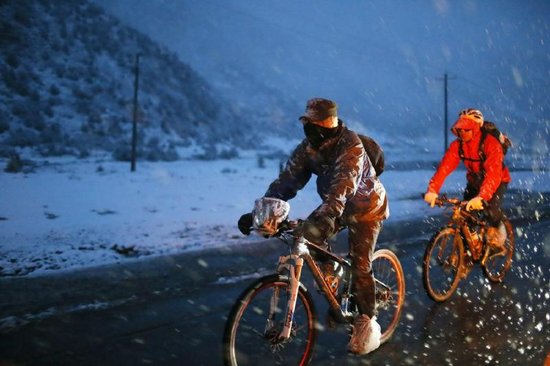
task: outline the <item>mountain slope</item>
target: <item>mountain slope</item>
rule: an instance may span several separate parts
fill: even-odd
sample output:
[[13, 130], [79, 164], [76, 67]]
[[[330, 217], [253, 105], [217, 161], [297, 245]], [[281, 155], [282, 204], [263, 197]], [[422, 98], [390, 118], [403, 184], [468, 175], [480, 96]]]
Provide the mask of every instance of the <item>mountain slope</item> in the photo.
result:
[[229, 103], [224, 102], [196, 72], [178, 59], [172, 51], [158, 45], [145, 36], [121, 24], [98, 7], [86, 1], [55, 1], [43, 0], [27, 2], [9, 0], [0, 3], [0, 68], [2, 76], [0, 80], [0, 153], [4, 156], [13, 152], [15, 148], [34, 147], [44, 155], [85, 154], [94, 149], [102, 149], [113, 152], [119, 158], [128, 158], [133, 111], [133, 101], [136, 55], [139, 54], [139, 152], [142, 158], [171, 160], [177, 158], [176, 147], [197, 144], [209, 149], [217, 143], [233, 145], [249, 145], [254, 143], [254, 134], [249, 132], [248, 120], [243, 121]]
[[289, 99], [287, 114], [295, 120], [307, 98], [320, 95], [339, 101], [341, 116], [354, 128], [381, 138], [390, 152], [402, 146], [402, 154], [410, 155], [411, 149], [427, 150], [430, 155], [442, 152], [444, 73], [449, 75], [448, 93], [449, 121], [453, 121], [462, 108], [477, 107], [514, 138], [515, 152], [544, 156], [549, 151], [544, 147], [550, 143], [549, 79], [550, 73], [550, 29], [547, 19], [550, 12], [550, 2], [543, 0], [520, 2], [513, 0], [424, 1], [420, 0], [371, 1], [348, 2], [308, 0], [295, 1], [245, 0], [220, 1], [212, 0], [94, 0], [123, 21], [172, 49], [215, 87], [237, 103], [243, 100], [259, 108], [266, 107], [261, 94], [282, 94]]

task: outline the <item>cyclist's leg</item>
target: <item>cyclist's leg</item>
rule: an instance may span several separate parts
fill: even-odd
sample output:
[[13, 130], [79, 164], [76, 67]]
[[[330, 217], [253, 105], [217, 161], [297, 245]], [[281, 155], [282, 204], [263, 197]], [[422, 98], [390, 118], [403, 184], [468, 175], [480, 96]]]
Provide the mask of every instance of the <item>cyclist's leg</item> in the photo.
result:
[[[472, 174], [468, 179], [467, 185], [465, 189], [463, 197], [464, 201], [468, 201], [477, 196], [479, 192], [483, 176], [479, 174]], [[466, 264], [469, 265], [465, 268], [471, 269], [473, 264], [473, 260], [478, 258], [480, 256], [482, 243], [477, 241], [474, 241], [470, 243], [471, 254], [466, 256]], [[466, 277], [469, 271], [461, 273]]]
[[506, 232], [502, 221], [504, 218], [504, 213], [502, 209], [502, 203], [507, 187], [507, 183], [502, 183], [494, 194], [485, 210], [486, 215], [489, 226], [487, 230], [487, 242], [493, 247], [499, 248], [503, 246], [506, 238]]
[[372, 271], [372, 262], [374, 254], [374, 248], [382, 225], [382, 221], [366, 221], [358, 220], [349, 225], [349, 235], [350, 253], [352, 257], [353, 285], [354, 298], [359, 312], [358, 316], [354, 319], [353, 332], [348, 346], [348, 350], [356, 354], [367, 354], [380, 346], [381, 332], [380, 325], [375, 321], [374, 316], [376, 315], [375, 304], [375, 286], [374, 277]]
[[375, 284], [371, 266], [372, 260], [377, 239], [382, 226], [382, 221], [365, 221], [359, 220], [349, 225], [349, 237], [350, 253], [352, 257], [352, 267], [354, 282], [354, 286], [353, 290], [356, 304], [360, 313], [365, 314], [371, 318], [375, 315]]
[[497, 227], [502, 221], [504, 217], [504, 213], [502, 209], [502, 204], [507, 187], [507, 183], [502, 183], [498, 188], [491, 199], [488, 203], [486, 210], [487, 220], [488, 224], [491, 226]]

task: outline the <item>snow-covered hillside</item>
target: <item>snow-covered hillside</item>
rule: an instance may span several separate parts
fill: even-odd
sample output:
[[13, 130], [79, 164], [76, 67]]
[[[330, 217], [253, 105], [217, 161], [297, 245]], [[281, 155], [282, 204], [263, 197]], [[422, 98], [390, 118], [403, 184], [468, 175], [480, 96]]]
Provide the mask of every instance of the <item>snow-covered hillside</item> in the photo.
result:
[[45, 156], [73, 155], [86, 156], [93, 148], [111, 152], [116, 159], [129, 159], [134, 102], [135, 78], [138, 72], [138, 157], [151, 160], [177, 160], [176, 147], [196, 143], [207, 149], [213, 158], [217, 154], [211, 150], [216, 143], [251, 145], [254, 140], [254, 131], [247, 127], [247, 121], [240, 118], [236, 110], [229, 107], [193, 69], [176, 57], [174, 52], [153, 42], [150, 38], [124, 25], [97, 6], [87, 1], [19, 1], [11, 0], [0, 3], [0, 101], [0, 156], [7, 156], [24, 147], [32, 147]]

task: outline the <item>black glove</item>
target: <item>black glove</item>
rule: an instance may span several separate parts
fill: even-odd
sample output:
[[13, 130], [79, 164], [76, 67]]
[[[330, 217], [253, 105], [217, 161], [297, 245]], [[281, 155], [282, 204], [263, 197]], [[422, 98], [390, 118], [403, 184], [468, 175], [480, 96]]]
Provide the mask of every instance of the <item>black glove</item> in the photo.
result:
[[302, 236], [309, 241], [320, 245], [327, 239], [332, 236], [335, 232], [335, 219], [330, 217], [324, 216], [319, 216], [315, 217], [309, 217], [302, 225], [298, 230], [298, 234]]
[[245, 235], [250, 235], [253, 224], [253, 220], [252, 213], [247, 213], [242, 215], [238, 221], [238, 227], [241, 232]]

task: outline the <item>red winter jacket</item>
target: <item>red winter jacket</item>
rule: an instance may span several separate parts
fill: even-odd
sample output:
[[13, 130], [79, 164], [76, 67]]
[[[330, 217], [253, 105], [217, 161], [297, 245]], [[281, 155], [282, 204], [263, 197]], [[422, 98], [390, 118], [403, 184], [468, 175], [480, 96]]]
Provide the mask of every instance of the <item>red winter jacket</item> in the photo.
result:
[[[504, 155], [501, 144], [494, 136], [487, 134], [483, 143], [483, 151], [485, 155], [485, 161], [479, 161], [479, 146], [482, 134], [479, 127], [470, 141], [462, 143], [465, 167], [467, 168], [467, 179], [469, 183], [476, 185], [476, 177], [478, 177], [480, 172], [484, 171], [484, 176], [480, 186], [478, 195], [486, 201], [489, 201], [501, 183], [509, 183], [511, 179], [510, 173], [507, 167], [503, 165]], [[460, 162], [459, 149], [461, 143], [459, 139], [455, 139], [451, 144], [442, 159], [438, 167], [436, 172], [431, 179], [428, 186], [428, 191], [438, 193], [446, 178], [450, 174], [456, 169]]]

